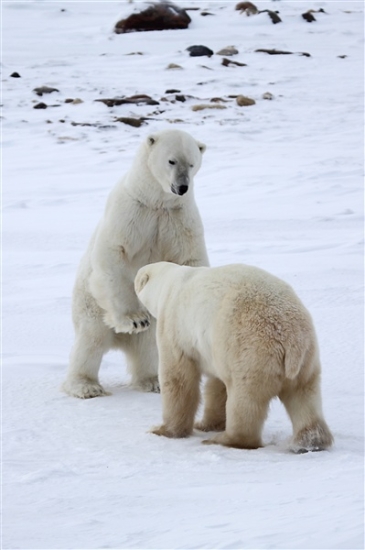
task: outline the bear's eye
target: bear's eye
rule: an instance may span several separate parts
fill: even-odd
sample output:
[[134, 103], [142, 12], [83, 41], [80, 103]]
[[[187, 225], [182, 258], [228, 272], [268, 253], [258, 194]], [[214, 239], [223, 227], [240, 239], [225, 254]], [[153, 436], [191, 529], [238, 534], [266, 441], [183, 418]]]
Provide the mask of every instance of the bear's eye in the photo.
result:
[[192, 164], [189, 165], [191, 169], [192, 168], [195, 166]]
[[175, 165], [177, 163], [173, 160], [169, 160], [169, 164], [171, 165]]

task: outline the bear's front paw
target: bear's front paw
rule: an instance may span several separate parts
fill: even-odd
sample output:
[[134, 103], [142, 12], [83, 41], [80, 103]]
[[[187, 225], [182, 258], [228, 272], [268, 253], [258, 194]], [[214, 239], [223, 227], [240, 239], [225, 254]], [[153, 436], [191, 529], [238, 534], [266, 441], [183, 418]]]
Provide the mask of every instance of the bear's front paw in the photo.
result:
[[128, 333], [130, 334], [142, 332], [148, 329], [150, 325], [150, 314], [146, 311], [128, 314], [121, 318], [116, 319], [109, 313], [104, 314], [104, 323], [111, 328], [117, 333]]
[[151, 429], [150, 432], [156, 435], [171, 438], [175, 437], [172, 432], [167, 429], [166, 425], [160, 425], [162, 426], [157, 426]]
[[150, 432], [156, 435], [162, 436], [170, 438], [183, 438], [187, 437], [191, 435], [192, 429], [188, 429], [183, 427], [180, 428], [170, 429], [164, 424], [160, 425], [162, 426], [158, 426], [151, 429]]

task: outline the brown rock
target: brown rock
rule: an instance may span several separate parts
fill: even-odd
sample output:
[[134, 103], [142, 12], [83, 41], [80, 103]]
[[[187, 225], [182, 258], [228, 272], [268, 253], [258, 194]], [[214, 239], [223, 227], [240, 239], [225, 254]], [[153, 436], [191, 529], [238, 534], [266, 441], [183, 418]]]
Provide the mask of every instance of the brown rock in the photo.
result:
[[116, 123], [117, 122], [120, 122], [131, 126], [134, 127], [141, 127], [144, 123], [145, 125], [145, 119], [143, 118], [138, 118], [140, 119], [129, 117], [117, 117], [119, 118], [115, 118]]
[[227, 67], [232, 65], [237, 66], [247, 66], [247, 64], [236, 61], [231, 60], [226, 58], [223, 58], [222, 61], [222, 65], [227, 66]]
[[202, 104], [194, 105], [190, 108], [194, 111], [199, 111], [207, 109], [226, 109], [226, 106], [218, 103], [215, 103], [211, 104]]
[[183, 69], [184, 68], [179, 65], [172, 63], [170, 63], [166, 68], [169, 70]]
[[243, 12], [247, 15], [257, 14], [258, 13], [258, 9], [257, 8], [253, 3], [249, 2], [241, 2], [236, 5], [235, 9], [241, 12], [242, 14]]
[[114, 32], [118, 34], [132, 32], [169, 30], [180, 29], [186, 29], [191, 21], [191, 19], [185, 10], [171, 3], [153, 3], [145, 10], [139, 13], [132, 14], [127, 18], [118, 22], [115, 26]]
[[236, 98], [236, 102], [238, 106], [250, 106], [255, 104], [256, 103], [255, 100], [252, 99], [248, 97], [241, 95], [240, 95]]

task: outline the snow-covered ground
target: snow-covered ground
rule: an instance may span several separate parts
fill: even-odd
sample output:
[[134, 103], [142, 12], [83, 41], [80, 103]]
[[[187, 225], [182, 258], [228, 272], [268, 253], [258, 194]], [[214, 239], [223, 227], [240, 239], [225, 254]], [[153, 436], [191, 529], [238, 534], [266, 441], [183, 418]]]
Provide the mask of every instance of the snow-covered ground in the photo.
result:
[[[260, 9], [278, 9], [283, 22], [273, 26], [266, 12], [249, 18], [234, 10], [235, 2], [183, 1], [181, 7], [201, 7], [214, 15], [202, 17], [199, 11], [190, 11], [192, 22], [188, 30], [115, 35], [112, 31], [118, 17], [142, 6], [125, 2], [16, 1], [2, 1], [2, 184], [3, 318], [2, 341], [3, 518], [2, 549], [165, 549], [169, 548], [282, 549], [363, 549], [364, 487], [363, 262], [363, 196], [364, 18], [362, 1], [331, 1], [255, 2]], [[264, 430], [265, 448], [247, 451], [201, 445], [202, 433], [184, 440], [166, 440], [147, 433], [161, 418], [161, 395], [139, 393], [129, 388], [124, 356], [116, 351], [105, 356], [100, 379], [113, 396], [81, 401], [60, 392], [73, 339], [70, 310], [72, 287], [79, 259], [102, 212], [108, 192], [130, 164], [139, 142], [150, 132], [168, 127], [184, 129], [208, 145], [202, 168], [196, 179], [196, 196], [205, 227], [208, 250], [212, 266], [243, 261], [265, 268], [292, 284], [313, 315], [322, 351], [324, 415], [335, 436], [335, 446], [328, 452], [293, 455], [286, 450], [292, 427], [279, 401], [273, 402]], [[201, 43], [215, 51], [232, 44], [240, 51], [233, 59], [248, 65], [223, 67], [220, 56], [189, 58], [186, 47]], [[108, 107], [95, 99], [148, 93], [160, 105]], [[150, 117], [149, 123], [137, 129], [114, 120], [122, 116]], [[191, 106], [208, 102], [218, 96], [226, 109], [192, 111]], [[254, 106], [240, 108], [230, 96], [243, 94], [257, 100]], [[301, 14], [311, 8], [324, 9], [311, 24], [302, 19]], [[254, 52], [261, 47], [293, 51], [294, 55], [276, 55]], [[55, 87], [60, 91], [39, 97], [31, 90], [42, 85]], [[171, 103], [170, 88], [179, 89], [187, 101]], [[39, 100], [48, 104], [48, 109], [32, 109]], [[169, 63], [179, 64], [183, 69], [167, 70]], [[261, 98], [266, 91], [274, 95], [272, 101]], [[66, 98], [81, 99], [82, 103], [65, 103]], [[9, 76], [16, 70], [21, 78]]]

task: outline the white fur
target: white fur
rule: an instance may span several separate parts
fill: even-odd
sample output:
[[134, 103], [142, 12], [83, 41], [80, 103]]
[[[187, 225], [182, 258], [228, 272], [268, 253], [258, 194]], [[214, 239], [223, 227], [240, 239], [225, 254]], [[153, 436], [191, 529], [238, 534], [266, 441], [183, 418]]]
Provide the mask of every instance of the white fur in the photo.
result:
[[73, 318], [75, 330], [75, 343], [72, 350], [67, 377], [63, 387], [66, 392], [76, 397], [85, 398], [106, 394], [98, 379], [98, 372], [103, 355], [111, 348], [121, 348], [126, 352], [132, 376], [133, 385], [144, 390], [158, 391], [157, 367], [158, 361], [155, 339], [155, 325], [148, 312], [138, 299], [134, 291], [133, 282], [138, 269], [145, 264], [162, 260], [188, 265], [208, 265], [202, 224], [193, 193], [193, 179], [200, 167], [205, 146], [195, 140], [187, 133], [176, 130], [167, 130], [148, 137], [141, 146], [130, 170], [110, 193], [104, 215], [95, 232], [80, 265], [73, 293]]
[[181, 267], [164, 261], [140, 268], [135, 281], [135, 289], [141, 301], [157, 320], [157, 341], [159, 353], [159, 373], [163, 403], [163, 425], [155, 429], [154, 433], [171, 437], [184, 437], [192, 434], [194, 418], [199, 402], [199, 382], [202, 373], [209, 376], [205, 391], [205, 409], [203, 419], [195, 427], [205, 431], [223, 431], [207, 442], [242, 448], [255, 448], [261, 446], [261, 432], [271, 399], [278, 395], [284, 404], [292, 422], [294, 432], [292, 448], [296, 452], [325, 449], [332, 444], [332, 436], [323, 418], [321, 402], [319, 353], [315, 332], [310, 315], [289, 285], [263, 270], [248, 265], [232, 265], [216, 268], [200, 267]]

